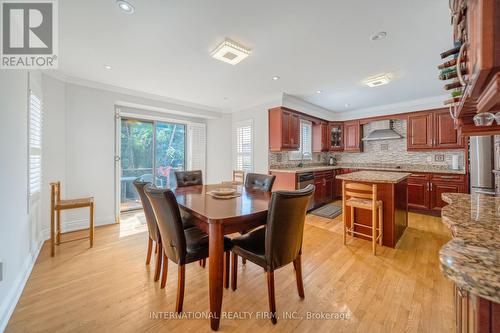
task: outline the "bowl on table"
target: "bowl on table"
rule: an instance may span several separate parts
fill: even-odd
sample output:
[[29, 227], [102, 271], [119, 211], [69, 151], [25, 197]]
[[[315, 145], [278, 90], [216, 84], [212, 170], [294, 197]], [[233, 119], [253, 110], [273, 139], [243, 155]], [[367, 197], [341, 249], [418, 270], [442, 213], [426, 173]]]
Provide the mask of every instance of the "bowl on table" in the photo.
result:
[[211, 193], [217, 196], [228, 196], [235, 195], [237, 191], [236, 189], [227, 187], [220, 187], [222, 188], [217, 188], [211, 191]]

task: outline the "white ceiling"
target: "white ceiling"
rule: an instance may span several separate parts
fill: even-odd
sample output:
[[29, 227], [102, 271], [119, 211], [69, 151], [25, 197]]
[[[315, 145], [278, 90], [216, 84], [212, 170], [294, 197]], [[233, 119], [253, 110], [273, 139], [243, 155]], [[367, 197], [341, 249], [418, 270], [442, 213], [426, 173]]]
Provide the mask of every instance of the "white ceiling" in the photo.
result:
[[[60, 0], [60, 71], [68, 76], [99, 82], [185, 101], [226, 112], [279, 98], [283, 91], [333, 111], [346, 111], [436, 96], [443, 93], [442, 86], [438, 79], [436, 65], [440, 62], [439, 53], [451, 45], [451, 33], [447, 0], [349, 0], [130, 0], [135, 7], [135, 13], [129, 16], [119, 10], [114, 0]], [[252, 49], [250, 56], [239, 64], [234, 66], [212, 59], [209, 54], [226, 36]], [[360, 83], [365, 78], [386, 72], [393, 73], [394, 79], [389, 85], [368, 89]], [[369, 37], [379, 31], [387, 31], [388, 39], [372, 42]], [[105, 64], [112, 65], [112, 70], [103, 69]], [[276, 74], [282, 78], [277, 81], [271, 80]]]

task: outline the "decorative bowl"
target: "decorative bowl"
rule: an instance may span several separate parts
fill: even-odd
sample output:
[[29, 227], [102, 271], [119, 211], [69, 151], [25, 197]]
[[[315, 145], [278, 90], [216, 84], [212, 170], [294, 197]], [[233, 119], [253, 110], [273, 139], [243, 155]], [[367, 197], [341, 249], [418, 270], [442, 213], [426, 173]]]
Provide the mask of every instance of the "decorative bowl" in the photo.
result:
[[235, 194], [237, 190], [233, 188], [219, 188], [212, 190], [211, 193], [218, 196], [230, 196]]
[[495, 120], [495, 115], [491, 114], [493, 113], [485, 112], [481, 112], [483, 113], [479, 113], [474, 116], [473, 119], [475, 126], [491, 126]]

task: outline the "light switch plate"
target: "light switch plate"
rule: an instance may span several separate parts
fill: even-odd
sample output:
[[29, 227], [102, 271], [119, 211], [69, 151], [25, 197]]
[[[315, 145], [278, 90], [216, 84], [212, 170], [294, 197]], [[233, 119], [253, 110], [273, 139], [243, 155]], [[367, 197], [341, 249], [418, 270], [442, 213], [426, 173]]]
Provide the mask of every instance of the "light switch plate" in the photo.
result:
[[444, 162], [445, 158], [445, 155], [443, 154], [435, 154], [435, 161], [438, 162]]

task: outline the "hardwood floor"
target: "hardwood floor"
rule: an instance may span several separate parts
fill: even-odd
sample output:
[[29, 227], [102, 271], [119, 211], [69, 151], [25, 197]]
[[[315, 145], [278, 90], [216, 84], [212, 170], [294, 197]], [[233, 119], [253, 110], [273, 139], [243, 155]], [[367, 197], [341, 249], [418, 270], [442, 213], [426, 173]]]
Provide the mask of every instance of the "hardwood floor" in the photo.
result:
[[[453, 328], [453, 285], [442, 276], [438, 262], [438, 250], [450, 237], [439, 218], [409, 213], [409, 227], [395, 249], [379, 248], [377, 258], [371, 254], [371, 241], [348, 238], [348, 246], [342, 246], [341, 217], [330, 220], [308, 214], [305, 232], [302, 259], [305, 299], [301, 300], [297, 294], [295, 276], [292, 265], [277, 271], [275, 275], [278, 322], [274, 327], [268, 318], [256, 318], [268, 311], [266, 277], [262, 269], [251, 263], [238, 266], [238, 290], [224, 289], [223, 312], [241, 319], [221, 318], [220, 332], [274, 331], [319, 332], [451, 332]], [[143, 214], [123, 215], [121, 224], [96, 228], [94, 248], [88, 249], [88, 241], [68, 243], [58, 247], [56, 257], [51, 258], [49, 242], [45, 244], [7, 328], [6, 332], [101, 332], [105, 331], [122, 332], [155, 331], [176, 329], [194, 332], [210, 332], [209, 319], [155, 319], [151, 312], [174, 312], [178, 274], [169, 274], [165, 290], [160, 288], [160, 284], [153, 282], [154, 265], [146, 266], [147, 235]], [[208, 271], [195, 264], [186, 265], [186, 284], [184, 310], [186, 315], [199, 317], [200, 312], [208, 313]], [[344, 315], [346, 319], [306, 319], [308, 311], [316, 315]], [[283, 319], [283, 312], [287, 312], [296, 319]], [[169, 273], [178, 271], [171, 262]]]

